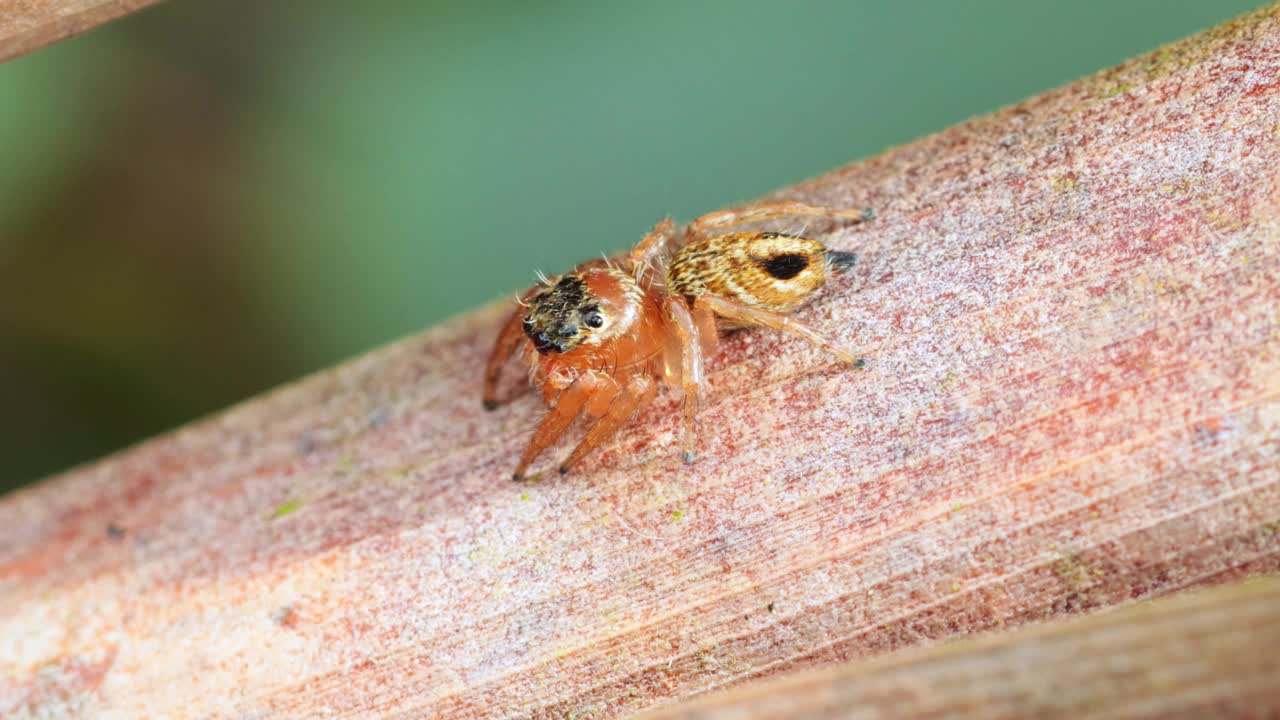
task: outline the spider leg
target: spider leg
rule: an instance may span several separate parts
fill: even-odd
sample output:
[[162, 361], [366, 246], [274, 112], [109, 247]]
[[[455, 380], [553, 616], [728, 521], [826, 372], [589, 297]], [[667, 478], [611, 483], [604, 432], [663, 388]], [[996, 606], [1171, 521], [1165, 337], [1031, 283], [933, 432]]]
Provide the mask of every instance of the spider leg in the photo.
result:
[[[680, 343], [682, 360], [681, 377], [683, 396], [683, 427], [682, 448], [683, 460], [691, 463], [695, 457], [696, 433], [696, 414], [698, 409], [700, 389], [706, 384], [703, 357], [704, 348], [700, 327], [695, 321], [683, 296], [668, 296], [665, 301], [665, 308], [671, 320]], [[712, 324], [715, 317], [711, 316]]]
[[583, 439], [560, 466], [560, 473], [566, 473], [584, 457], [615, 433], [637, 409], [649, 403], [656, 393], [657, 385], [650, 377], [643, 375], [634, 375], [628, 382], [600, 418], [588, 431]]
[[794, 201], [775, 201], [746, 207], [715, 212], [704, 215], [691, 222], [686, 229], [686, 242], [690, 243], [707, 238], [712, 231], [718, 231], [743, 224], [794, 216], [806, 216], [850, 219], [859, 222], [871, 219], [874, 215], [874, 211], [868, 208], [859, 210], [839, 209], [810, 205]]
[[705, 306], [695, 305], [691, 310], [693, 320], [697, 329], [702, 353], [704, 358], [713, 356], [719, 347], [719, 329], [714, 312]]
[[513, 474], [513, 479], [517, 481], [523, 480], [528, 466], [547, 448], [560, 438], [589, 402], [594, 405], [600, 402], [600, 393], [607, 393], [612, 396], [619, 392], [616, 385], [599, 377], [594, 373], [587, 372], [582, 375], [560, 394], [555, 404], [541, 420], [527, 446]]
[[640, 273], [651, 261], [665, 250], [667, 243], [674, 233], [674, 221], [668, 217], [659, 222], [632, 250], [627, 257], [633, 273]]
[[698, 296], [695, 301], [695, 308], [702, 307], [708, 309], [716, 315], [744, 325], [758, 325], [789, 333], [804, 339], [837, 355], [844, 361], [860, 367], [862, 360], [817, 330], [787, 315], [746, 305], [739, 302], [714, 295], [707, 294]]
[[486, 410], [495, 410], [499, 404], [496, 396], [497, 384], [503, 367], [518, 347], [524, 337], [522, 325], [523, 321], [523, 310], [518, 307], [510, 316], [499, 333], [488, 359], [484, 377], [483, 404]]

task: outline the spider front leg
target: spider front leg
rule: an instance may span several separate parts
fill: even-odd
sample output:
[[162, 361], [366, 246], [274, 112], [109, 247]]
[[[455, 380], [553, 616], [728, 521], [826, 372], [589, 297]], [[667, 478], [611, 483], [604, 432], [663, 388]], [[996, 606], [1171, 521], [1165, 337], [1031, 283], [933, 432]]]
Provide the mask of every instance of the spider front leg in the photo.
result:
[[588, 403], [595, 407], [607, 406], [608, 402], [620, 392], [618, 386], [613, 381], [594, 372], [584, 372], [560, 393], [555, 404], [542, 419], [529, 442], [513, 474], [513, 480], [522, 481], [528, 466], [546, 449], [560, 438]]
[[817, 330], [785, 314], [753, 307], [739, 302], [714, 295], [706, 294], [697, 297], [694, 304], [695, 309], [704, 308], [719, 316], [740, 324], [762, 326], [789, 333], [834, 353], [844, 361], [857, 367], [861, 366], [862, 360], [846, 349]]
[[510, 316], [500, 332], [488, 359], [484, 378], [483, 405], [487, 410], [495, 410], [499, 404], [496, 398], [497, 383], [503, 366], [514, 353], [524, 336], [522, 325], [524, 316], [522, 308], [518, 308]]
[[686, 230], [686, 242], [691, 243], [708, 237], [709, 233], [748, 223], [764, 221], [786, 217], [805, 216], [849, 219], [858, 222], [868, 220], [874, 217], [874, 211], [869, 208], [859, 210], [839, 209], [810, 205], [794, 201], [776, 201], [746, 207], [715, 212], [704, 215], [691, 222]]
[[701, 389], [705, 382], [703, 355], [704, 342], [701, 336], [700, 324], [696, 323], [683, 296], [668, 296], [665, 301], [665, 309], [678, 337], [681, 350], [681, 378], [683, 394], [683, 433], [682, 442], [683, 460], [691, 463], [695, 457], [696, 431], [696, 417]]
[[589, 430], [584, 438], [560, 466], [560, 473], [566, 473], [584, 457], [615, 433], [629, 418], [636, 410], [650, 402], [656, 393], [657, 386], [650, 377], [642, 375], [634, 375], [627, 383], [620, 393], [610, 403], [600, 418]]

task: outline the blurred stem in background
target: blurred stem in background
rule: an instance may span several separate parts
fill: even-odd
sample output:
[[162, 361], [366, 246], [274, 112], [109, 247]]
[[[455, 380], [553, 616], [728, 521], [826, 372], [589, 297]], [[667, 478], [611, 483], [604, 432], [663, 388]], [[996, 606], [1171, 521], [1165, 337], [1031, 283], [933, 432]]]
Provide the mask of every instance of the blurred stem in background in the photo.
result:
[[170, 3], [0, 67], [0, 465], [0, 491], [85, 461], [528, 284], [537, 268], [553, 273], [583, 258], [626, 247], [664, 213], [682, 219], [745, 200], [1073, 79], [1264, 4], [1258, 0], [1019, 3], [1006, 0], [875, 2], [538, 3], [382, 2], [361, 5], [187, 1]]

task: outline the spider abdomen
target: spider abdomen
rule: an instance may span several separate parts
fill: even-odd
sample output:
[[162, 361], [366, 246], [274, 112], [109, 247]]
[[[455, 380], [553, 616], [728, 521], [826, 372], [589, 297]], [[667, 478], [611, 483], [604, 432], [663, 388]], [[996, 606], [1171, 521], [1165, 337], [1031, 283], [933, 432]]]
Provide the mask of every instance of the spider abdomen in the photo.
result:
[[776, 312], [788, 313], [799, 307], [823, 287], [830, 273], [852, 262], [852, 255], [829, 252], [823, 244], [813, 239], [771, 232], [736, 232], [699, 240], [680, 248], [671, 259], [667, 273], [667, 291], [691, 297], [712, 294]]

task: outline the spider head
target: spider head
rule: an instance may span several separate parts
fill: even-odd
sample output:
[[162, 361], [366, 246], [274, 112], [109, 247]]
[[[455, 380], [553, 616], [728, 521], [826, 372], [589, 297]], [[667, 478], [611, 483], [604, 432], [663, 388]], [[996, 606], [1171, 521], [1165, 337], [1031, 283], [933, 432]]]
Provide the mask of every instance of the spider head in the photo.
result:
[[615, 336], [624, 329], [634, 312], [631, 307], [638, 302], [638, 288], [629, 276], [611, 269], [594, 269], [586, 272], [565, 275], [530, 299], [523, 323], [524, 332], [539, 353], [567, 353], [581, 346], [597, 345]]

